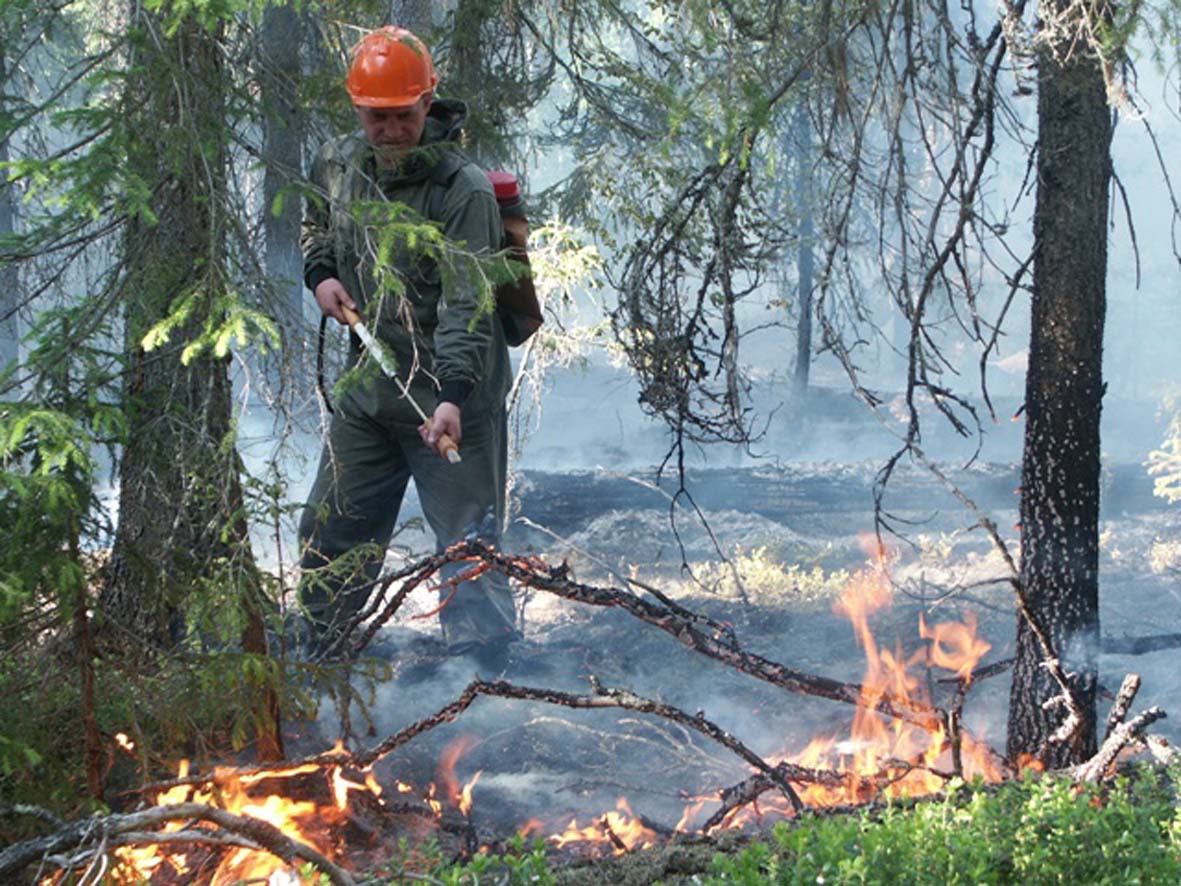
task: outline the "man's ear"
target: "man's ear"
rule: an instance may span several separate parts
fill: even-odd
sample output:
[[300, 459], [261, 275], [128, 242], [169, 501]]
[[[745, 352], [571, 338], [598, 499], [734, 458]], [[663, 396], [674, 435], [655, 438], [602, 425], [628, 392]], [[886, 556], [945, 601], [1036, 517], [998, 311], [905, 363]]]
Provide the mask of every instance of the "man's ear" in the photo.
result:
[[424, 111], [428, 113], [433, 99], [433, 91], [427, 91], [419, 98], [424, 104]]

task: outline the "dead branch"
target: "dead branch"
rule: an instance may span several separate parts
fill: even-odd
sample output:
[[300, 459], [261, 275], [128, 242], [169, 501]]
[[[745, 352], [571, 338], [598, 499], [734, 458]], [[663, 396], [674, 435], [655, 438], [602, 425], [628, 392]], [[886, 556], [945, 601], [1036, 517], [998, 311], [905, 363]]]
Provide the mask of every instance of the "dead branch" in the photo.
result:
[[1155, 735], [1144, 736], [1144, 741], [1154, 759], [1163, 766], [1170, 766], [1181, 761], [1181, 752], [1170, 745], [1165, 738]]
[[[574, 581], [565, 565], [554, 567], [537, 558], [526, 558], [504, 554], [476, 541], [469, 540], [457, 544], [446, 552], [450, 559], [476, 558], [485, 560], [494, 568], [521, 584], [587, 605], [620, 608], [637, 618], [670, 634], [688, 648], [726, 664], [749, 675], [794, 693], [817, 696], [854, 705], [867, 706], [861, 686], [806, 673], [742, 650], [702, 631], [693, 621], [624, 589], [595, 587]], [[872, 706], [880, 713], [910, 722], [932, 731], [943, 727], [946, 719], [944, 712], [919, 702], [886, 694]]]
[[[700, 833], [705, 834], [722, 823], [732, 812], [757, 800], [764, 793], [775, 786], [765, 773], [757, 773], [719, 792], [721, 805], [700, 828]], [[817, 784], [832, 787], [848, 786], [851, 780], [857, 790], [876, 790], [876, 783], [871, 779], [852, 773], [841, 773], [834, 770], [822, 770], [799, 766], [785, 761], [773, 767], [780, 778], [797, 783]]]
[[[349, 645], [349, 634], [358, 625], [359, 615], [323, 655], [327, 656], [346, 648], [349, 661], [356, 657], [395, 613], [407, 595], [450, 561], [479, 560], [525, 586], [588, 605], [623, 609], [638, 619], [667, 632], [688, 648], [793, 693], [817, 696], [857, 706], [867, 706], [861, 686], [799, 671], [739, 648], [731, 634], [715, 631], [711, 636], [698, 625], [709, 620], [678, 607], [672, 608], [645, 600], [627, 589], [587, 585], [572, 580], [567, 565], [551, 566], [539, 558], [507, 555], [478, 540], [463, 540], [438, 555], [427, 557], [375, 582], [382, 592], [400, 578], [406, 580], [376, 618], [366, 626], [364, 634]], [[947, 717], [943, 711], [917, 701], [884, 693], [873, 703], [873, 710], [934, 731], [945, 727]]]
[[1097, 754], [1074, 770], [1074, 778], [1076, 782], [1092, 781], [1096, 782], [1102, 779], [1120, 751], [1126, 746], [1140, 737], [1147, 726], [1167, 716], [1165, 712], [1156, 705], [1139, 714], [1130, 721], [1118, 725], [1104, 742]]
[[[311, 863], [324, 872], [335, 886], [356, 886], [354, 878], [314, 849], [291, 839], [267, 822], [198, 803], [185, 803], [157, 807], [134, 813], [96, 816], [73, 823], [53, 834], [15, 844], [0, 852], [0, 882], [5, 882], [28, 865], [53, 854], [81, 848], [96, 840], [99, 846], [109, 846], [118, 838], [131, 834], [138, 835], [171, 821], [207, 821], [290, 864], [297, 859]], [[197, 843], [195, 832], [189, 832]]]
[[[713, 619], [706, 615], [689, 610], [679, 605], [656, 586], [622, 574], [608, 563], [552, 530], [525, 517], [517, 517], [515, 522], [541, 532], [558, 542], [568, 549], [576, 552], [601, 568], [619, 581], [631, 587], [638, 588], [652, 594], [662, 604], [681, 616], [709, 627], [732, 645], [738, 645], [731, 626]], [[609, 475], [619, 476], [671, 498], [666, 491], [655, 484], [650, 484], [633, 477], [625, 475]]]
[[1138, 674], [1128, 673], [1124, 678], [1107, 718], [1104, 736], [1105, 742], [1119, 725], [1124, 722], [1141, 685], [1141, 679]]
[[455, 701], [389, 737], [374, 747], [351, 758], [353, 765], [367, 768], [416, 736], [454, 719], [465, 710], [481, 695], [540, 702], [578, 709], [620, 708], [650, 714], [679, 723], [700, 733], [722, 745], [761, 772], [783, 793], [796, 809], [803, 809], [803, 804], [788, 782], [776, 773], [773, 767], [731, 735], [705, 718], [703, 714], [691, 715], [672, 706], [619, 689], [605, 688], [592, 678], [593, 696], [584, 696], [549, 690], [518, 686], [503, 681], [487, 682], [477, 680], [472, 682]]
[[[457, 718], [481, 695], [546, 703], [577, 709], [619, 708], [648, 714], [672, 721], [697, 732], [722, 745], [757, 770], [760, 788], [748, 802], [772, 787], [778, 789], [798, 812], [804, 808], [802, 801], [790, 784], [790, 780], [843, 784], [846, 776], [784, 764], [771, 766], [739, 740], [707, 719], [703, 713], [690, 714], [670, 705], [624, 690], [604, 687], [592, 677], [594, 695], [588, 696], [514, 685], [503, 681], [488, 682], [477, 680], [470, 683], [456, 700], [390, 736], [371, 748], [355, 755], [333, 752], [282, 764], [258, 766], [235, 771], [238, 776], [274, 771], [310, 764], [325, 766], [347, 765], [367, 769], [396, 749], [420, 735]], [[201, 784], [210, 782], [210, 776], [191, 776], [152, 786], [161, 789], [182, 784]]]

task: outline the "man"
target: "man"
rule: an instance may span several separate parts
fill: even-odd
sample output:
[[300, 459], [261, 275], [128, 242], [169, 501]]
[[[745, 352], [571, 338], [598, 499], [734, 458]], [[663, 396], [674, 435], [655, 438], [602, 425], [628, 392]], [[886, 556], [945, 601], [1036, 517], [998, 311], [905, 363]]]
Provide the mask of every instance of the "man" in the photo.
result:
[[[385, 27], [369, 34], [357, 45], [346, 82], [362, 131], [324, 145], [314, 162], [310, 178], [318, 193], [308, 202], [302, 236], [305, 281], [325, 315], [345, 324], [344, 307], [364, 314], [415, 401], [432, 416], [425, 425], [398, 385], [378, 372], [340, 397], [314, 485], [301, 520], [301, 598], [311, 625], [313, 651], [327, 649], [367, 601], [393, 531], [408, 480], [412, 477], [440, 550], [473, 533], [495, 543], [503, 517], [506, 464], [505, 398], [511, 378], [504, 333], [474, 274], [464, 272], [464, 263], [445, 268], [403, 243], [394, 245], [387, 264], [377, 260], [383, 233], [391, 231], [391, 204], [401, 204], [440, 224], [447, 240], [465, 253], [484, 257], [500, 249], [502, 229], [494, 193], [484, 172], [457, 152], [453, 143], [467, 111], [463, 103], [434, 99], [437, 77], [427, 48], [416, 36], [401, 28]], [[452, 654], [473, 654], [483, 668], [502, 669], [509, 643], [517, 638], [511, 593], [503, 576], [489, 575], [441, 588], [440, 620], [445, 643]], [[463, 460], [452, 465], [436, 450], [444, 433], [459, 444]], [[350, 337], [350, 365], [364, 356], [356, 335]], [[464, 564], [449, 564], [444, 580], [464, 571]]]

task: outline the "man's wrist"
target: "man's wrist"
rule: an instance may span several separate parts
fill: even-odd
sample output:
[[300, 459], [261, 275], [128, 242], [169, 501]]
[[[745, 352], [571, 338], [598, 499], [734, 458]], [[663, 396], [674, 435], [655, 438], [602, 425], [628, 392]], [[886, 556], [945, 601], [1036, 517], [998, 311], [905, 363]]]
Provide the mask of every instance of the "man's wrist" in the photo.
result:
[[337, 269], [333, 266], [321, 265], [315, 265], [305, 272], [305, 284], [310, 291], [314, 294], [318, 286], [325, 280], [338, 277]]
[[441, 382], [440, 389], [436, 399], [437, 403], [449, 402], [461, 407], [469, 396], [473, 387], [471, 382], [459, 380], [446, 380]]

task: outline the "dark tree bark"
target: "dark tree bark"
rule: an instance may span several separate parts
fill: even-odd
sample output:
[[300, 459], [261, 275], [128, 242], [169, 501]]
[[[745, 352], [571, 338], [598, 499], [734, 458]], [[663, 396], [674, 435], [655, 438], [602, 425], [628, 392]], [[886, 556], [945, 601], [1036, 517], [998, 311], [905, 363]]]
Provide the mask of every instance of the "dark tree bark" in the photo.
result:
[[[1046, 746], [1043, 761], [1052, 768], [1083, 762], [1096, 751], [1095, 694], [1099, 645], [1098, 562], [1100, 415], [1104, 387], [1101, 362], [1105, 311], [1106, 240], [1110, 174], [1111, 117], [1101, 65], [1082, 45], [1071, 45], [1072, 33], [1051, 41], [1039, 60], [1037, 188], [1031, 342], [1026, 387], [1026, 419], [1021, 505], [1021, 585], [1032, 615], [1044, 628], [1072, 683], [1084, 720], [1069, 742]], [[1009, 755], [1037, 754], [1064, 719], [1064, 707], [1043, 705], [1062, 692], [1041, 664], [1046, 656], [1025, 619], [1019, 623], [1008, 727]], [[1043, 0], [1043, 21], [1064, 14], [1069, 4], [1061, 0]]]
[[[161, 18], [133, 2], [129, 21], [134, 37], [134, 74], [124, 99], [131, 140], [127, 165], [144, 177], [152, 217], [142, 214], [132, 221], [124, 244], [125, 348], [128, 370], [125, 403], [132, 435], [121, 456], [119, 521], [100, 607], [109, 638], [130, 646], [168, 643], [175, 631], [181, 605], [200, 580], [224, 589], [255, 576], [245, 531], [237, 455], [231, 439], [231, 388], [228, 358], [216, 358], [207, 352], [186, 363], [181, 360], [183, 347], [196, 338], [225, 288], [226, 130], [223, 101], [228, 86], [217, 30], [208, 30], [188, 16], [170, 31]], [[144, 333], [176, 309], [182, 299], [192, 299], [193, 311], [161, 348], [144, 351]]]
[[[299, 102], [300, 54], [302, 31], [300, 15], [291, 3], [269, 7], [265, 12], [261, 31], [262, 47], [260, 86], [264, 118], [263, 158], [265, 169], [263, 186], [264, 208], [265, 265], [268, 276], [276, 280], [283, 296], [278, 306], [281, 319], [299, 322], [303, 315], [302, 259], [299, 243], [300, 221], [300, 198], [286, 188], [301, 176], [303, 161], [303, 119]], [[276, 200], [281, 198], [280, 210], [275, 212]]]

